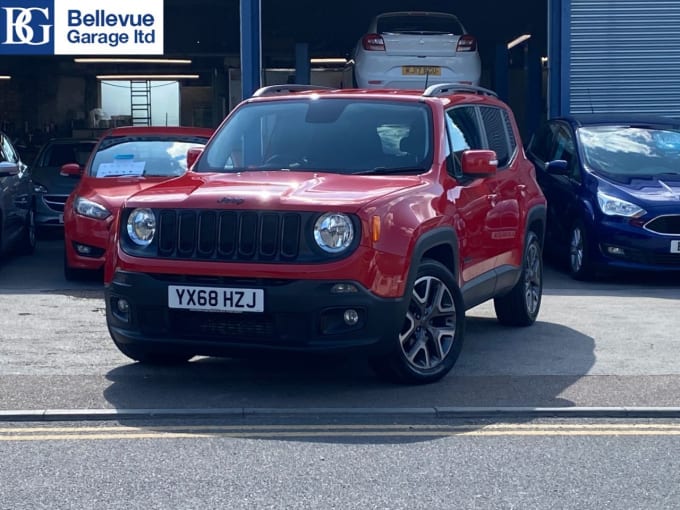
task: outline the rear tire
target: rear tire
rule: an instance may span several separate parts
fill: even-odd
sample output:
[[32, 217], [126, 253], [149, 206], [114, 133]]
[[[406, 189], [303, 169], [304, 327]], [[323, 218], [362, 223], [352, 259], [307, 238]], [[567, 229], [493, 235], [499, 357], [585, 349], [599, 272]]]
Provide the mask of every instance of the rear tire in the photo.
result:
[[534, 323], [539, 313], [542, 295], [543, 281], [543, 269], [541, 245], [535, 232], [529, 232], [525, 245], [520, 278], [508, 294], [494, 299], [494, 307], [498, 321], [502, 324], [512, 326], [528, 326]]
[[394, 346], [386, 356], [371, 359], [371, 366], [379, 376], [392, 382], [415, 384], [425, 384], [440, 380], [452, 369], [461, 352], [464, 335], [465, 313], [461, 292], [451, 271], [438, 261], [426, 260], [421, 261], [410, 296], [407, 311], [400, 331], [394, 341]]

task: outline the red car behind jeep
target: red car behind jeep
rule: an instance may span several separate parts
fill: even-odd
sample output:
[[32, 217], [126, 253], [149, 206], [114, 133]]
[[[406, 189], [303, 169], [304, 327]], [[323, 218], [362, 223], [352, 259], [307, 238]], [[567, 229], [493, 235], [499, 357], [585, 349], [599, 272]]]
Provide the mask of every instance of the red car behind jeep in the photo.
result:
[[522, 327], [533, 323], [539, 312], [542, 293], [542, 251], [547, 203], [537, 184], [533, 165], [526, 159], [511, 109], [488, 90], [472, 86], [439, 83], [423, 91], [374, 90], [337, 90], [291, 85], [262, 88], [232, 111], [209, 142], [188, 173], [135, 194], [125, 202], [112, 237], [106, 277], [107, 324], [115, 344], [128, 358], [149, 363], [183, 362], [197, 355], [232, 355], [266, 351], [360, 351], [380, 375], [401, 382], [424, 383], [438, 380], [451, 370], [463, 346], [465, 310], [493, 298], [499, 322]]

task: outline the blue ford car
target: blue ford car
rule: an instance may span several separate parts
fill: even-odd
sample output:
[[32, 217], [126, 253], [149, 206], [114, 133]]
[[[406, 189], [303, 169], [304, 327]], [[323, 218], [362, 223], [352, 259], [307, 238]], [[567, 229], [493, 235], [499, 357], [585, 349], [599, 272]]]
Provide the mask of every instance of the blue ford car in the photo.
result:
[[587, 279], [608, 268], [663, 271], [680, 271], [680, 121], [663, 117], [643, 117], [616, 115], [573, 115], [549, 120], [532, 137], [527, 148], [528, 156], [536, 166], [537, 178], [548, 201], [548, 215], [545, 248], [566, 262], [570, 273], [575, 279]]

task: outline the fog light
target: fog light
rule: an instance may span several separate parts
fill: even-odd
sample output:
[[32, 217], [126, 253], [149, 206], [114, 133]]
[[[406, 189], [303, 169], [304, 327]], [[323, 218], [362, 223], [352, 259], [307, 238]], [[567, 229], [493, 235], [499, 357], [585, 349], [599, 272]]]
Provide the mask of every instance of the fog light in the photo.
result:
[[355, 285], [347, 283], [338, 283], [333, 285], [331, 289], [331, 294], [349, 294], [356, 293], [359, 291]]
[[116, 305], [118, 311], [123, 314], [127, 314], [129, 310], [129, 303], [124, 299], [118, 299]]
[[352, 326], [357, 324], [359, 320], [359, 315], [357, 311], [353, 309], [346, 309], [343, 315], [344, 322], [349, 326]]
[[625, 256], [625, 251], [623, 248], [616, 246], [607, 246], [607, 253], [611, 255], [620, 256]]
[[84, 255], [88, 255], [92, 253], [92, 247], [86, 245], [80, 244], [75, 244], [76, 251], [80, 254]]

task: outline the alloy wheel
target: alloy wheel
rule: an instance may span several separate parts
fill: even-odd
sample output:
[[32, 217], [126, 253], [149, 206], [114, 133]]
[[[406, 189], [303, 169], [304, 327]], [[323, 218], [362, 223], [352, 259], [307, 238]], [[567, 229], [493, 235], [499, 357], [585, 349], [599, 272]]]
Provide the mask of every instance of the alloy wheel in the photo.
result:
[[541, 302], [542, 286], [542, 272], [541, 255], [538, 244], [539, 243], [533, 242], [528, 245], [525, 256], [524, 280], [525, 300], [527, 312], [531, 315], [536, 314]]
[[584, 246], [583, 231], [578, 227], [573, 227], [570, 240], [569, 254], [570, 258], [570, 266], [573, 273], [577, 273], [581, 271], [584, 263]]
[[456, 338], [456, 331], [457, 311], [451, 291], [441, 279], [433, 276], [425, 276], [418, 279], [415, 283], [403, 327], [399, 339], [402, 351], [409, 364], [416, 370], [431, 370], [442, 364], [454, 345]]

